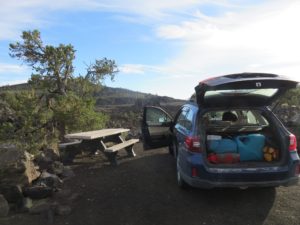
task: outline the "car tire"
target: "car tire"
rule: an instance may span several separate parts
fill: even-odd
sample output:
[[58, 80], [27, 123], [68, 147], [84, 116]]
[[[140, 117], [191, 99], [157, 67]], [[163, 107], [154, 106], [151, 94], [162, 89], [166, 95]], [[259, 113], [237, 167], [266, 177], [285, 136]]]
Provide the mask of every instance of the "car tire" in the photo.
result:
[[177, 179], [177, 185], [182, 189], [186, 189], [190, 186], [183, 180], [181, 173], [179, 169], [179, 157], [177, 157], [176, 159], [176, 163]]

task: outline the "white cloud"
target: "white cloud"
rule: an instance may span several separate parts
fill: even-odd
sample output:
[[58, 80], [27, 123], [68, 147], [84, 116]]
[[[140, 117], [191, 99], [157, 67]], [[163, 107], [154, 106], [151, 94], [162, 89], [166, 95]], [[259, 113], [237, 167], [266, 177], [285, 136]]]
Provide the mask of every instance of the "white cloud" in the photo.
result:
[[160, 1], [156, 0], [149, 2], [150, 1], [129, 0], [125, 1], [121, 0], [62, 0], [53, 2], [52, 0], [28, 0], [24, 1], [14, 0], [0, 0], [0, 13], [1, 17], [0, 24], [0, 40], [9, 40], [17, 38], [22, 30], [28, 29], [32, 29], [32, 27], [39, 28], [53, 23], [52, 13], [59, 10], [68, 11], [102, 11], [117, 12], [129, 16], [129, 14], [138, 15], [143, 18], [160, 18], [164, 16], [166, 9], [176, 9], [192, 5], [198, 2], [195, 0], [176, 1], [170, 0]]
[[120, 65], [119, 69], [121, 73], [128, 74], [144, 74], [145, 72], [145, 70], [144, 65], [136, 64], [125, 64], [121, 66]]
[[25, 73], [27, 71], [27, 67], [26, 66], [22, 66], [15, 64], [0, 63], [0, 74], [17, 74], [15, 73], [20, 74]]
[[168, 95], [179, 98], [189, 98], [198, 82], [208, 77], [232, 73], [247, 72], [265, 72], [286, 75], [300, 81], [300, 31], [297, 27], [300, 20], [300, 2], [296, 1], [267, 1], [266, 3], [258, 6], [245, 7], [234, 11], [226, 11], [220, 16], [215, 17], [202, 15], [199, 11], [195, 12], [195, 17], [175, 23], [161, 25], [157, 27], [156, 32], [158, 38], [165, 39], [169, 41], [175, 40], [175, 44], [178, 50], [176, 55], [168, 59], [167, 63], [159, 65], [139, 65], [138, 67], [146, 74], [152, 74], [156, 73], [157, 76], [153, 76], [152, 85], [147, 85], [147, 91], [164, 95]]
[[167, 79], [168, 77], [177, 77], [181, 75], [174, 73], [170, 76], [170, 72], [173, 72], [175, 71], [170, 71], [169, 68], [162, 66], [158, 66], [139, 64], [124, 64], [119, 67], [120, 72], [126, 74], [146, 74], [144, 73], [153, 74], [161, 74], [166, 75], [162, 78], [165, 79]]
[[134, 22], [139, 23], [143, 21], [148, 23], [152, 23], [155, 21], [165, 22], [166, 21], [171, 21], [181, 15], [181, 17], [191, 16], [189, 11], [200, 5], [205, 4], [221, 5], [225, 7], [233, 7], [224, 0], [216, 0], [212, 1], [206, 0], [154, 0], [150, 1], [132, 0], [62, 0], [53, 2], [52, 0], [28, 0], [24, 1], [16, 0], [0, 0], [0, 13], [1, 17], [0, 24], [0, 40], [9, 40], [17, 38], [21, 31], [26, 29], [39, 28], [51, 25], [54, 23], [53, 12], [62, 11], [97, 11], [116, 12], [116, 18], [125, 20], [129, 22]]
[[177, 74], [194, 74], [195, 76], [185, 82], [190, 91], [200, 80], [208, 77], [230, 73], [243, 72], [271, 72], [291, 76], [299, 80], [300, 66], [300, 30], [298, 29], [300, 18], [300, 1], [269, 1], [259, 7], [246, 8], [241, 11], [228, 13], [218, 17], [200, 17], [197, 19], [182, 21], [177, 24], [171, 24], [163, 25], [157, 28], [157, 36], [164, 39], [180, 41], [183, 47], [177, 55], [169, 60], [167, 64], [163, 65], [167, 70], [172, 71]]
[[0, 86], [17, 84], [27, 82], [30, 76], [30, 71], [28, 67], [15, 64], [1, 63], [0, 64]]

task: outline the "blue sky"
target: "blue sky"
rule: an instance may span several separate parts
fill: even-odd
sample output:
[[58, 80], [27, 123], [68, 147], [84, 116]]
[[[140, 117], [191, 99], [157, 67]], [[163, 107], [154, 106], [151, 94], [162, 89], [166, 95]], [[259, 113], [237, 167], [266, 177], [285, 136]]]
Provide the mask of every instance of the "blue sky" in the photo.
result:
[[130, 0], [62, 0], [58, 1], [42, 0], [0, 0], [0, 85], [13, 84], [27, 81], [31, 74], [30, 68], [15, 59], [9, 58], [8, 44], [20, 40], [20, 35], [23, 30], [39, 29], [44, 43], [55, 45], [61, 43], [74, 45], [76, 51], [75, 74], [84, 74], [86, 65], [92, 62], [96, 59], [105, 57], [116, 60], [120, 71], [117, 75], [114, 82], [105, 81], [106, 86], [121, 87], [153, 94], [164, 95], [185, 99], [193, 93], [194, 88], [200, 80], [213, 76], [239, 72], [268, 72], [277, 73], [293, 77], [299, 80], [300, 64], [300, 13], [300, 2], [296, 0], [196, 0], [154, 0], [150, 1]]

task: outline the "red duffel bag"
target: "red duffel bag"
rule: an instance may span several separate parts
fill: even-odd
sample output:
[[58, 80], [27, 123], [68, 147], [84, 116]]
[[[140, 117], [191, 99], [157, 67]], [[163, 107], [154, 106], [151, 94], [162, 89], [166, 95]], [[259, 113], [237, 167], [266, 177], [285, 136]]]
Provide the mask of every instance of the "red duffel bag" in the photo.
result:
[[240, 161], [240, 155], [237, 153], [224, 153], [220, 154], [212, 153], [208, 155], [208, 160], [210, 163], [219, 164], [231, 164], [236, 163]]

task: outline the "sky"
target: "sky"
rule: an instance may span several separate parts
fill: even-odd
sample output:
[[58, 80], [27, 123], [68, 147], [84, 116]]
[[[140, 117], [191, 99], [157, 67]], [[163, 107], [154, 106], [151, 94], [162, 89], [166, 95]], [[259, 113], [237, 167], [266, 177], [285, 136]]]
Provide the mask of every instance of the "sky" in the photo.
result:
[[43, 43], [56, 46], [60, 44], [72, 44], [76, 50], [75, 69], [74, 75], [84, 75], [87, 65], [104, 57], [115, 60], [119, 69], [114, 82], [105, 79], [105, 85], [113, 87], [120, 87], [142, 92], [184, 99], [189, 98], [194, 91], [194, 87], [202, 80], [214, 76], [244, 72], [265, 72], [285, 75], [300, 81], [300, 0], [159, 0], [144, 1], [139, 0], [0, 0], [0, 86], [25, 82], [30, 78], [32, 72], [30, 68], [20, 61], [9, 56], [9, 43], [20, 41], [21, 31], [39, 29]]

